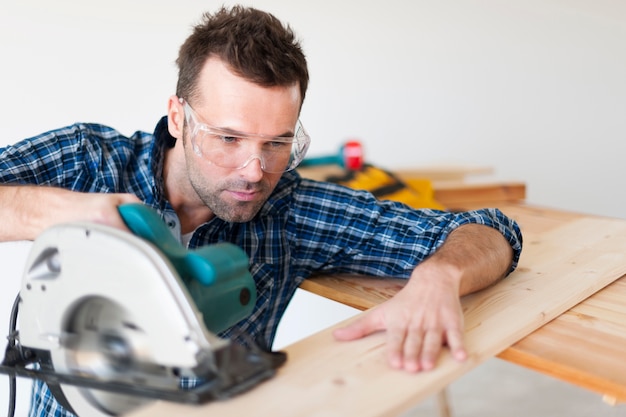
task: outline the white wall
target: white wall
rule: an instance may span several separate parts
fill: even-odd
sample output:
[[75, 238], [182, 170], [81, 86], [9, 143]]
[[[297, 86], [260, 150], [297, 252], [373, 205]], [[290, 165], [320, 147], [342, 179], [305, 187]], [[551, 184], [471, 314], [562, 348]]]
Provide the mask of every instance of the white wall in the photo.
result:
[[[369, 161], [391, 168], [445, 162], [493, 166], [499, 178], [527, 181], [530, 202], [598, 214], [625, 217], [624, 173], [622, 143], [626, 138], [626, 5], [622, 0], [513, 0], [363, 1], [357, 0], [302, 2], [280, 0], [246, 2], [268, 10], [291, 24], [302, 39], [309, 59], [312, 79], [302, 118], [314, 140], [310, 154], [336, 152], [340, 142], [352, 136], [363, 140]], [[75, 121], [95, 121], [109, 124], [129, 134], [137, 129], [150, 130], [164, 111], [167, 97], [174, 91], [176, 72], [174, 63], [178, 47], [202, 11], [216, 8], [220, 1], [114, 0], [103, 2], [24, 0], [16, 3], [3, 0], [0, 9], [0, 92], [0, 145]]]
[[[626, 218], [624, 147], [626, 124], [626, 3], [620, 0], [462, 0], [314, 1], [265, 0], [246, 2], [274, 13], [291, 24], [302, 40], [310, 63], [311, 83], [301, 118], [314, 139], [310, 154], [334, 153], [342, 141], [355, 136], [365, 143], [368, 161], [390, 168], [449, 162], [492, 166], [499, 178], [526, 181], [530, 203]], [[106, 2], [23, 0], [16, 2], [0, 1], [0, 146], [77, 120], [106, 123], [129, 135], [136, 129], [150, 130], [165, 110], [167, 97], [174, 92], [176, 76], [175, 61], [178, 47], [202, 11], [215, 9], [222, 1], [110, 0]]]

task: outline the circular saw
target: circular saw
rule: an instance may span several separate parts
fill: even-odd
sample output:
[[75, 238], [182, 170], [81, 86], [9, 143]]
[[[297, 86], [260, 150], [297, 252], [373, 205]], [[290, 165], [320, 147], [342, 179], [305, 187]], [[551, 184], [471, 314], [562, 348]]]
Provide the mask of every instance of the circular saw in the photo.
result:
[[[256, 287], [248, 269], [248, 258], [242, 250], [232, 244], [222, 243], [191, 250], [183, 248], [155, 211], [142, 204], [128, 204], [118, 207], [122, 216], [132, 233], [97, 224], [73, 223], [55, 226], [45, 231], [34, 241], [23, 276], [21, 289], [13, 313], [18, 325], [10, 335], [6, 353], [0, 371], [6, 374], [44, 380], [59, 403], [79, 416], [114, 416], [123, 414], [156, 399], [197, 404], [230, 397], [246, 390], [271, 377], [286, 358], [282, 352], [263, 351], [250, 342], [246, 346], [218, 337], [218, 333], [250, 315], [256, 301]], [[187, 378], [193, 381], [194, 388], [181, 388], [181, 381]]]

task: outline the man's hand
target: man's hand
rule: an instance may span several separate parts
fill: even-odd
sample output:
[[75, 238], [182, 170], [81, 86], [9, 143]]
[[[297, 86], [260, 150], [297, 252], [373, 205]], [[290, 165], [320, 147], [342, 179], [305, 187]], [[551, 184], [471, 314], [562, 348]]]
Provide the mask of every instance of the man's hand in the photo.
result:
[[389, 365], [395, 368], [414, 372], [433, 369], [444, 344], [449, 346], [452, 356], [459, 361], [467, 358], [463, 339], [464, 333], [463, 318], [460, 297], [487, 287], [506, 275], [512, 262], [513, 251], [509, 243], [499, 231], [487, 226], [476, 224], [466, 224], [455, 229], [437, 251], [415, 268], [406, 286], [391, 299], [376, 307], [349, 325], [333, 332], [337, 340], [352, 340], [364, 337], [376, 331], [387, 331], [387, 346]]
[[346, 341], [361, 338], [378, 331], [387, 330], [387, 351], [389, 365], [394, 368], [414, 372], [433, 369], [444, 344], [448, 345], [454, 358], [462, 361], [467, 357], [463, 342], [463, 317], [460, 304], [458, 280], [451, 276], [445, 276], [449, 272], [430, 267], [429, 262], [425, 262], [416, 268], [406, 286], [391, 299], [373, 309], [346, 327], [338, 329], [333, 333], [336, 339]]
[[127, 203], [140, 202], [139, 198], [131, 194], [81, 193], [53, 187], [25, 185], [2, 185], [0, 189], [0, 217], [11, 220], [0, 223], [0, 241], [33, 240], [44, 230], [56, 224], [77, 221], [95, 222], [124, 230], [128, 230], [119, 213], [118, 206]]
[[124, 230], [129, 230], [121, 217], [118, 208], [119, 205], [130, 203], [137, 203], [141, 202], [139, 198], [132, 194], [80, 193], [72, 193], [68, 200], [72, 202], [71, 206], [64, 215], [60, 212], [60, 217], [66, 217], [68, 221], [88, 221], [118, 228]]

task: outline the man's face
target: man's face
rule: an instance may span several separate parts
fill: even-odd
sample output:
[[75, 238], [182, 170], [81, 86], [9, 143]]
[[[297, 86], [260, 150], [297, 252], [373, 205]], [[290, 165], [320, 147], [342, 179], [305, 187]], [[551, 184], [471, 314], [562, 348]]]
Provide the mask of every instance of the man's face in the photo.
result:
[[[249, 135], [282, 136], [293, 132], [297, 121], [300, 105], [300, 95], [298, 85], [286, 87], [262, 87], [245, 80], [234, 74], [218, 59], [210, 58], [205, 65], [199, 79], [200, 99], [191, 104], [201, 122], [218, 128]], [[225, 168], [215, 165], [194, 151], [192, 147], [189, 127], [185, 124], [184, 135], [184, 144], [187, 167], [188, 178], [199, 199], [219, 218], [232, 222], [245, 222], [251, 220], [267, 200], [283, 173], [267, 173], [262, 170], [260, 160], [254, 158], [243, 168]], [[250, 143], [250, 156], [261, 152], [255, 146], [263, 146], [262, 141]]]

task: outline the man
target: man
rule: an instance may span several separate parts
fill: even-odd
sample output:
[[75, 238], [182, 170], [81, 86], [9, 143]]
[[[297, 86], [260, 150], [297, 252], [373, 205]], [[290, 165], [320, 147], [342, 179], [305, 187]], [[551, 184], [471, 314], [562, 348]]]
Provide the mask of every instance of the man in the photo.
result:
[[[348, 273], [409, 278], [405, 287], [396, 296], [350, 325], [334, 332], [339, 341], [353, 340], [384, 329], [387, 333], [389, 366], [411, 372], [432, 369], [443, 345], [447, 343], [455, 359], [464, 360], [462, 311], [458, 297], [490, 285], [514, 269], [521, 250], [521, 235], [517, 224], [495, 209], [461, 213], [415, 210], [396, 202], [378, 201], [369, 194], [326, 183], [302, 179], [294, 170], [306, 152], [310, 140], [298, 120], [309, 79], [305, 57], [291, 30], [273, 16], [251, 8], [235, 7], [207, 15], [181, 47], [178, 60], [179, 76], [176, 94], [168, 100], [168, 114], [158, 124], [153, 135], [137, 131], [130, 139], [107, 127], [93, 124], [79, 124], [52, 131], [0, 150], [0, 212], [7, 221], [0, 226], [0, 240], [33, 239], [44, 229], [56, 223], [75, 220], [92, 221], [126, 229], [116, 209], [119, 204], [140, 201], [158, 210], [175, 235], [191, 248], [222, 241], [235, 243], [247, 252], [259, 295], [253, 315], [220, 335], [237, 339], [237, 334], [246, 333], [265, 349], [270, 349], [279, 320], [295, 290], [303, 280], [315, 273]], [[44, 384], [35, 383], [31, 415], [70, 415], [52, 399]]]

